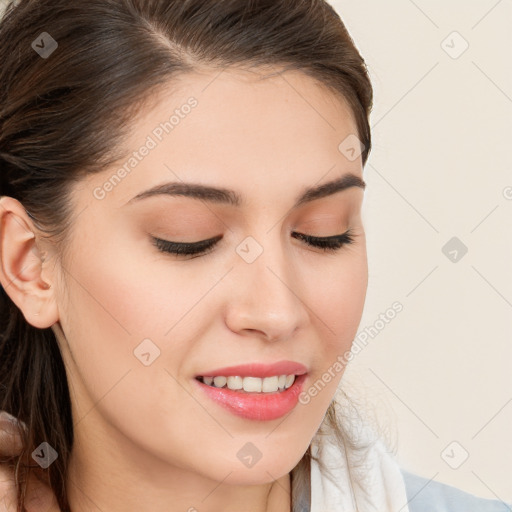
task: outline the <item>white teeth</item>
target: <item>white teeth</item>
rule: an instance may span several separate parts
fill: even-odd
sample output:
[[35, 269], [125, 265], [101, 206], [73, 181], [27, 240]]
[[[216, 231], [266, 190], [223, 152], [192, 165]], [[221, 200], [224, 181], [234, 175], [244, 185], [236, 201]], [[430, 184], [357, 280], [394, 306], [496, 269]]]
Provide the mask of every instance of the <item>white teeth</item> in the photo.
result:
[[227, 379], [227, 387], [230, 389], [234, 390], [238, 390], [243, 388], [243, 381], [242, 377], [238, 376], [229, 376]]
[[251, 377], [244, 377], [243, 380], [243, 387], [244, 391], [249, 392], [261, 392], [262, 390], [262, 380], [261, 378]]
[[263, 379], [262, 384], [262, 391], [265, 392], [274, 392], [278, 390], [278, 381], [279, 377], [275, 376], [271, 377], [267, 377]]
[[224, 386], [227, 382], [227, 378], [223, 376], [216, 376], [215, 378], [214, 376], [213, 382], [215, 386], [220, 388]]
[[286, 377], [285, 388], [289, 388], [293, 383], [295, 379], [295, 376], [293, 375], [289, 375]]
[[220, 388], [227, 386], [227, 388], [234, 390], [243, 390], [246, 392], [268, 392], [270, 393], [284, 390], [289, 388], [295, 381], [295, 375], [284, 375], [267, 377], [263, 378], [253, 377], [229, 376], [202, 377], [202, 380], [205, 384]]

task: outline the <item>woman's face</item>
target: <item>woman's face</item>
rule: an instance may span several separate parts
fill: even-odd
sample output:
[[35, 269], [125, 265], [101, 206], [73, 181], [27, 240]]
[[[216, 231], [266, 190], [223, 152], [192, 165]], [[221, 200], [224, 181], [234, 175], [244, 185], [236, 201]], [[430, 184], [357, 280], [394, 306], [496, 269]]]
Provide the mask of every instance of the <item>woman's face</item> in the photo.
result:
[[[231, 485], [266, 483], [288, 473], [299, 461], [321, 423], [343, 372], [339, 360], [350, 347], [359, 325], [367, 287], [367, 257], [361, 210], [363, 201], [362, 166], [355, 122], [346, 104], [307, 76], [291, 72], [258, 81], [254, 73], [229, 70], [184, 76], [133, 122], [125, 160], [76, 184], [72, 196], [74, 215], [72, 238], [52, 276], [59, 323], [54, 325], [66, 364], [73, 406], [76, 447], [85, 469], [86, 463], [107, 465], [112, 457], [117, 468], [140, 467], [139, 478], [156, 483], [173, 468]], [[304, 373], [288, 391], [255, 397], [253, 391], [217, 391], [196, 379], [200, 376], [229, 376], [217, 369], [253, 363], [268, 365], [288, 360], [301, 367], [271, 367], [265, 375], [257, 366], [241, 374], [253, 377]], [[205, 255], [183, 256], [160, 251], [151, 237], [178, 243], [192, 243], [220, 237]], [[167, 194], [137, 196], [154, 187], [173, 183], [175, 188], [191, 184], [223, 190], [200, 196]], [[329, 253], [292, 234], [320, 237], [340, 235], [350, 230], [354, 242]], [[349, 174], [355, 177], [345, 186], [322, 193], [322, 186]], [[295, 204], [308, 188], [320, 191]], [[245, 385], [259, 385], [260, 379], [245, 379]], [[279, 379], [260, 381], [271, 388]], [[267, 405], [253, 403], [262, 397]], [[242, 379], [231, 378], [234, 387]]]

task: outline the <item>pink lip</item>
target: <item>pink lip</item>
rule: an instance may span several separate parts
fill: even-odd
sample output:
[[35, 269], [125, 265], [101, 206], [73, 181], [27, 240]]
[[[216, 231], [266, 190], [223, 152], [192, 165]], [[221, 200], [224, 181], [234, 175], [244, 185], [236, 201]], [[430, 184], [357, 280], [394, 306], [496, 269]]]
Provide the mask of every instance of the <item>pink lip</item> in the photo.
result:
[[250, 376], [263, 378], [266, 377], [284, 375], [301, 375], [307, 373], [307, 369], [303, 364], [291, 361], [280, 361], [271, 364], [253, 363], [221, 368], [207, 371], [197, 376], [209, 376], [213, 377], [218, 376], [242, 376], [240, 377]]
[[[241, 391], [237, 391], [226, 388], [217, 388], [205, 384], [199, 380], [193, 379], [197, 386], [206, 393], [208, 397], [231, 412], [246, 419], [267, 421], [279, 418], [291, 411], [298, 404], [298, 398], [302, 390], [307, 375], [303, 373], [296, 377], [292, 386], [284, 390], [273, 393], [250, 393]], [[281, 373], [279, 372], [275, 373], [269, 372], [273, 375], [280, 374], [292, 374], [292, 372], [285, 371]], [[218, 373], [217, 369], [214, 375], [222, 375], [226, 376], [226, 373]], [[246, 370], [247, 366], [245, 364], [242, 368]], [[271, 370], [275, 372], [275, 366]], [[252, 376], [258, 376], [253, 373]]]

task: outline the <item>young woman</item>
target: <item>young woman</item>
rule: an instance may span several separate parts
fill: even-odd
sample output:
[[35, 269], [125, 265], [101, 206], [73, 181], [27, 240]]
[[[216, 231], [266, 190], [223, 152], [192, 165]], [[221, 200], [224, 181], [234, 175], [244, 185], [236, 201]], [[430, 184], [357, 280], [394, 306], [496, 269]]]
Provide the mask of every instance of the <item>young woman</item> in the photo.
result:
[[0, 26], [0, 281], [2, 285], [0, 356], [0, 408], [19, 421], [3, 423], [21, 438], [4, 435], [5, 510], [117, 511], [274, 511], [332, 511], [509, 510], [504, 503], [480, 499], [400, 469], [379, 434], [361, 419], [356, 406], [339, 387], [364, 307], [368, 274], [362, 207], [365, 185], [362, 172], [372, 146], [368, 120], [372, 104], [372, 89], [365, 65], [337, 13], [323, 0], [23, 0], [10, 4]]

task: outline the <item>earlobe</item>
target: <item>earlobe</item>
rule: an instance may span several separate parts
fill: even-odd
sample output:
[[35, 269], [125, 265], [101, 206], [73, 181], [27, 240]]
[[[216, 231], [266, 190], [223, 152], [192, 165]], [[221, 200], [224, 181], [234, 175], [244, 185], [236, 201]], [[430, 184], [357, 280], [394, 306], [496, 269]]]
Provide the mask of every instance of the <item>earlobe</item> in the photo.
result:
[[36, 232], [32, 222], [21, 203], [12, 197], [3, 196], [0, 201], [0, 282], [6, 292], [23, 314], [28, 323], [39, 328], [47, 328], [57, 321], [58, 317], [53, 294], [55, 290], [51, 289], [51, 285], [43, 280], [41, 275], [42, 267], [42, 259], [36, 243]]

